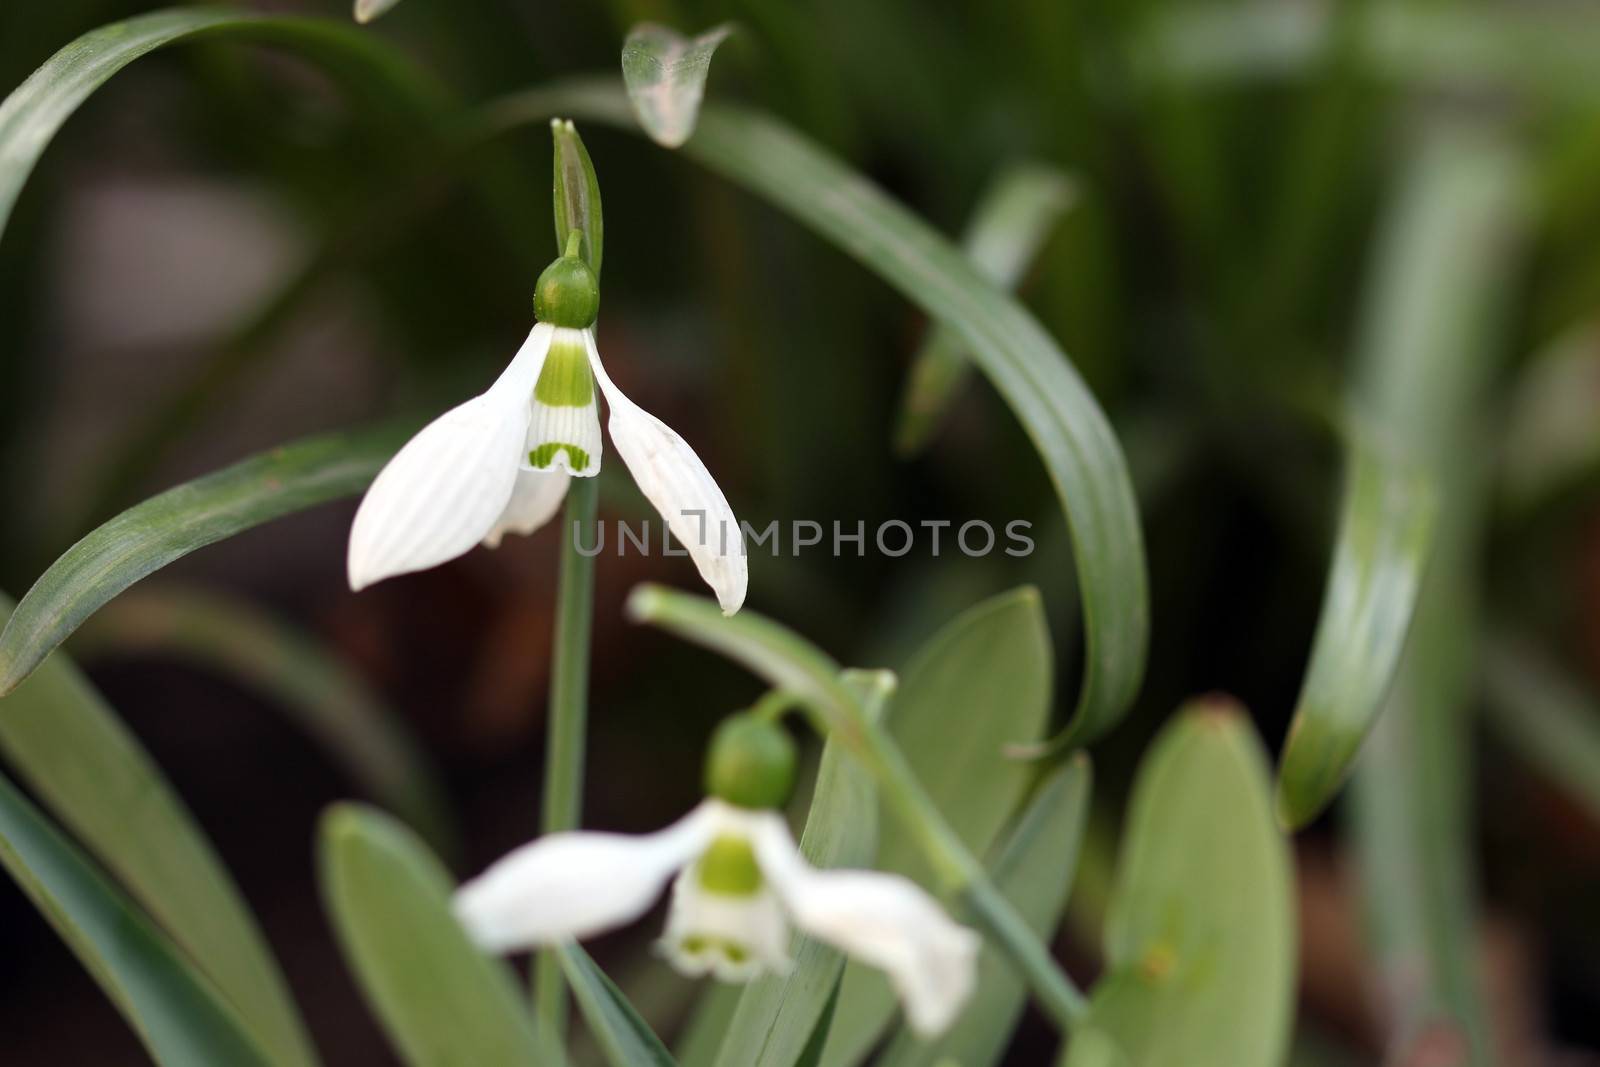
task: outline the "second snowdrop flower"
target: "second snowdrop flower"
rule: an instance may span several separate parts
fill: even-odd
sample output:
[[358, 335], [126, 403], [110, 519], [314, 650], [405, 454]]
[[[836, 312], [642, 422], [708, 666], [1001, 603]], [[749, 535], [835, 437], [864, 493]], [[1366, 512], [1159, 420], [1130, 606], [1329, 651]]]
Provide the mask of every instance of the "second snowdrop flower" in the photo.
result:
[[671, 903], [660, 951], [678, 971], [736, 981], [789, 970], [790, 924], [889, 974], [912, 1028], [926, 1037], [940, 1033], [953, 1021], [972, 991], [980, 940], [974, 932], [953, 922], [925, 891], [903, 877], [873, 871], [815, 869], [803, 859], [779, 810], [792, 788], [795, 763], [792, 742], [776, 725], [747, 714], [728, 719], [714, 738], [707, 765], [708, 799], [689, 814], [657, 833], [638, 836], [584, 832], [553, 834], [514, 851], [457, 891], [454, 910], [472, 937], [488, 951], [511, 952], [592, 936], [634, 920], [648, 910], [671, 880]]
[[479, 542], [495, 548], [506, 532], [528, 534], [548, 522], [561, 506], [571, 477], [593, 477], [601, 469], [602, 447], [597, 390], [607, 400], [611, 441], [641, 490], [688, 553], [727, 615], [739, 610], [746, 594], [747, 568], [741, 528], [720, 488], [692, 448], [673, 430], [625, 396], [610, 379], [600, 359], [593, 332], [599, 304], [598, 282], [578, 252], [582, 238], [573, 230], [564, 255], [542, 273], [534, 296], [537, 323], [517, 354], [490, 389], [439, 417], [412, 438], [378, 475], [362, 502], [352, 528], [347, 562], [350, 586], [357, 590], [385, 578], [432, 567], [464, 554]]

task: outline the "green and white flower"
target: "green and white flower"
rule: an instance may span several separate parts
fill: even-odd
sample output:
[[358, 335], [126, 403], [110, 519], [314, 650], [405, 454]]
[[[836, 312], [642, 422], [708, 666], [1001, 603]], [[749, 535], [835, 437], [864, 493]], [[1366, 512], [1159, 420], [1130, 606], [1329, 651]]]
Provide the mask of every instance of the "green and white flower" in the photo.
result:
[[927, 1037], [944, 1031], [972, 992], [979, 937], [951, 920], [929, 895], [904, 877], [869, 870], [816, 870], [804, 861], [782, 816], [774, 810], [753, 810], [712, 797], [667, 829], [641, 836], [591, 832], [555, 833], [512, 852], [457, 891], [455, 913], [476, 942], [492, 952], [512, 952], [592, 936], [633, 921], [646, 912], [676, 875], [661, 950], [670, 963], [686, 974], [738, 981], [789, 969], [790, 925], [888, 973], [913, 1029]]
[[675, 431], [628, 399], [611, 380], [600, 360], [593, 329], [599, 290], [573, 248], [541, 275], [534, 305], [540, 321], [490, 390], [443, 414], [412, 438], [381, 471], [360, 505], [351, 532], [347, 564], [351, 589], [359, 590], [382, 579], [439, 565], [482, 543], [493, 549], [507, 532], [529, 534], [553, 518], [565, 496], [570, 477], [592, 477], [600, 471], [602, 450], [597, 389], [607, 401], [611, 439], [638, 486], [688, 553], [727, 615], [739, 610], [746, 593], [747, 569], [741, 528], [724, 495], [693, 449]]

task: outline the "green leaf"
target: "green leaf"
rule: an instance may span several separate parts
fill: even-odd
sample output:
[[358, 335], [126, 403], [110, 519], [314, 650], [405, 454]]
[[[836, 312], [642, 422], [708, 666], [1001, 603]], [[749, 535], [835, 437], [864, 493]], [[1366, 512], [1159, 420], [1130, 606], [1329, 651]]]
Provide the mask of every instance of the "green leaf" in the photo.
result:
[[[985, 854], [1017, 807], [1034, 771], [1028, 764], [1004, 756], [1007, 745], [1034, 743], [1046, 727], [1052, 703], [1052, 646], [1038, 591], [1026, 586], [981, 602], [943, 627], [912, 658], [891, 707], [888, 728], [917, 777], [963, 843], [976, 854]], [[823, 1061], [830, 1066], [857, 1062], [880, 1037], [896, 1012], [896, 997], [882, 973], [853, 962], [846, 969], [843, 992]], [[907, 835], [885, 836], [876, 866], [938, 888], [926, 862]]]
[[630, 30], [622, 51], [622, 69], [628, 100], [641, 128], [657, 143], [670, 149], [682, 146], [694, 132], [713, 53], [732, 31], [732, 25], [723, 24], [691, 39], [668, 27], [653, 23], [643, 23]]
[[373, 809], [343, 803], [328, 810], [320, 826], [318, 856], [322, 896], [347, 961], [384, 1028], [408, 1064], [419, 1067], [472, 1064], [537, 1064], [553, 1061], [541, 1048], [509, 967], [477, 949], [451, 912], [452, 879], [423, 844], [397, 821]]
[[[1074, 184], [1059, 169], [1035, 164], [1019, 164], [1000, 171], [979, 201], [963, 241], [963, 250], [979, 270], [999, 288], [1014, 290], [1062, 215], [1077, 196]], [[967, 378], [971, 361], [952, 330], [942, 326], [932, 331], [912, 362], [901, 401], [895, 440], [896, 451], [903, 456], [912, 455], [925, 447]]]
[[601, 272], [604, 238], [603, 210], [597, 175], [585, 146], [573, 123], [552, 119], [551, 125], [554, 147], [554, 224], [558, 254], [564, 254], [568, 236], [576, 228], [581, 234], [580, 254], [598, 280]]
[[152, 12], [93, 29], [58, 51], [0, 104], [0, 235], [4, 231], [17, 197], [36, 163], [60, 127], [95, 90], [129, 63], [165, 45], [203, 38], [221, 37], [281, 45], [320, 63], [338, 80], [349, 83], [374, 99], [382, 98], [415, 115], [429, 111], [436, 103], [422, 77], [397, 53], [354, 28], [321, 20], [261, 17], [213, 7], [183, 7]]
[[[845, 958], [837, 951], [811, 938], [800, 936], [791, 954], [794, 966], [785, 976], [764, 976], [746, 986], [728, 1026], [716, 1063], [720, 1067], [792, 1067], [811, 1041], [839, 984]], [[870, 868], [877, 841], [876, 793], [873, 781], [835, 739], [826, 743], [799, 849], [808, 862], [817, 867]], [[840, 680], [857, 696], [870, 719], [877, 721], [896, 683], [890, 672], [845, 671]]]
[[1488, 720], [1494, 731], [1540, 773], [1586, 807], [1592, 819], [1600, 823], [1600, 701], [1574, 676], [1546, 657], [1526, 638], [1492, 634], [1484, 646], [1483, 669]]
[[612, 1067], [675, 1067], [671, 1054], [618, 989], [581, 947], [569, 944], [555, 949], [580, 1011]]
[[[1089, 813], [1091, 774], [1087, 755], [1080, 753], [1046, 780], [1013, 827], [994, 850], [989, 868], [996, 885], [1016, 907], [1035, 935], [1047, 941], [1059, 924], [1065, 910]], [[974, 995], [948, 1032], [932, 1042], [919, 1039], [903, 1026], [875, 1062], [876, 1067], [933, 1067], [950, 1062], [967, 1067], [987, 1067], [997, 1062], [1005, 1050], [1025, 1003], [1026, 989], [994, 947], [986, 944], [980, 956]]]
[[195, 550], [287, 514], [362, 491], [403, 439], [395, 427], [386, 426], [355, 433], [337, 433], [307, 438], [271, 450], [165, 492], [121, 513], [83, 538], [50, 566], [22, 599], [0, 637], [0, 696], [10, 692], [93, 612], [138, 580]]
[[[1284, 1060], [1291, 1032], [1296, 984], [1294, 894], [1289, 848], [1274, 822], [1267, 762], [1244, 710], [1223, 698], [1189, 704], [1162, 732], [1144, 758], [1134, 784], [1120, 862], [1107, 921], [1105, 971], [1093, 991], [1087, 1027], [1114, 1041], [1130, 1066], [1182, 1064], [1192, 1067], [1275, 1067]], [[1074, 1043], [1067, 1060], [1071, 1067], [1117, 1060], [1096, 1039]]]
[[137, 589], [110, 603], [80, 629], [72, 647], [78, 654], [158, 654], [180, 657], [252, 688], [273, 701], [330, 754], [362, 788], [416, 828], [438, 849], [453, 847], [452, 819], [436, 771], [409, 731], [359, 674], [323, 648], [312, 636], [237, 597], [196, 589], [157, 584]]
[[[683, 152], [783, 209], [877, 273], [940, 324], [952, 328], [1022, 423], [1054, 484], [1071, 529], [1086, 626], [1085, 676], [1074, 717], [1051, 749], [1058, 752], [1088, 742], [1114, 725], [1130, 706], [1143, 676], [1149, 629], [1148, 591], [1142, 532], [1124, 454], [1106, 418], [1063, 351], [1017, 301], [988, 282], [964, 254], [899, 202], [779, 121], [753, 110], [710, 104]], [[487, 110], [501, 129], [561, 112], [629, 128], [631, 112], [612, 84], [588, 82], [523, 93], [491, 104]]]
[[[0, 701], [0, 748], [34, 792], [72, 830], [164, 928], [260, 1036], [264, 1046], [280, 1064], [307, 1064], [317, 1059], [272, 954], [233, 881], [186, 807], [134, 736], [64, 654], [58, 653], [12, 694]], [[11, 614], [11, 601], [0, 594], [0, 620]]]
[[35, 809], [7, 780], [0, 776], [0, 861], [129, 1020], [154, 1060], [164, 1067], [270, 1067], [275, 1062], [260, 1048], [221, 996], [135, 906]]
[[1432, 542], [1435, 499], [1429, 483], [1407, 463], [1379, 451], [1360, 438], [1360, 428], [1350, 446], [1349, 469], [1338, 535], [1310, 663], [1282, 755], [1276, 800], [1279, 817], [1289, 829], [1306, 825], [1327, 805], [1345, 780], [1360, 745], [1380, 711], [1401, 657]]

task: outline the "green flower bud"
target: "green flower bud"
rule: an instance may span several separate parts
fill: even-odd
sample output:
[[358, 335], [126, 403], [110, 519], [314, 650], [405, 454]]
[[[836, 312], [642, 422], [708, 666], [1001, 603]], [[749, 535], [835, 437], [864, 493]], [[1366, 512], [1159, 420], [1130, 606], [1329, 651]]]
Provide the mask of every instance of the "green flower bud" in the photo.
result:
[[730, 804], [749, 809], [774, 809], [786, 803], [795, 784], [797, 761], [795, 745], [787, 733], [777, 724], [747, 713], [730, 716], [715, 730], [708, 749], [705, 771], [705, 787], [709, 794]]
[[597, 279], [588, 265], [575, 254], [569, 253], [551, 263], [538, 278], [534, 300], [535, 315], [539, 321], [559, 327], [585, 329], [596, 321], [599, 304], [599, 291]]

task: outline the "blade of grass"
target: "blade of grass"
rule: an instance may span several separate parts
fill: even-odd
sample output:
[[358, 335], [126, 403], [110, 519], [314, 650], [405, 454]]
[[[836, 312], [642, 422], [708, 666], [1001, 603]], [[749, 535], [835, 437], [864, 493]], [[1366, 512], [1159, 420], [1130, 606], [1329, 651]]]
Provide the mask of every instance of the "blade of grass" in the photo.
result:
[[404, 438], [404, 428], [387, 425], [356, 432], [319, 435], [281, 446], [148, 499], [98, 527], [63, 554], [31, 587], [0, 634], [0, 697], [14, 689], [93, 612], [136, 581], [193, 551], [276, 518], [363, 490]]
[[[986, 280], [966, 256], [900, 203], [784, 124], [755, 110], [708, 104], [683, 153], [775, 204], [877, 273], [940, 324], [953, 329], [1022, 423], [1052, 478], [1073, 535], [1087, 645], [1085, 678], [1072, 721], [1048, 749], [1058, 755], [1108, 730], [1126, 712], [1142, 679], [1148, 636], [1148, 593], [1142, 534], [1125, 458], [1107, 419], [1066, 355], [1018, 302]], [[628, 103], [613, 80], [574, 83], [516, 94], [487, 105], [482, 120], [486, 132], [506, 130], [559, 115], [634, 129]]]
[[159, 584], [134, 590], [107, 605], [78, 631], [71, 648], [82, 658], [103, 654], [172, 655], [255, 689], [273, 701], [328, 752], [362, 788], [416, 828], [435, 847], [447, 852], [454, 847], [453, 820], [435, 769], [410, 732], [361, 677], [308, 634], [237, 597], [201, 589]]
[[[1053, 167], [1020, 163], [998, 173], [976, 208], [963, 241], [963, 249], [982, 273], [1001, 289], [1014, 290], [1063, 213], [1070, 207], [1077, 193], [1069, 178]], [[970, 369], [970, 359], [948, 326], [935, 328], [913, 359], [905, 384], [895, 436], [896, 451], [903, 456], [913, 455], [925, 447], [956, 397]]]
[[275, 1061], [265, 1053], [217, 991], [193, 969], [184, 955], [5, 779], [0, 776], [0, 862], [74, 952], [133, 1027], [155, 1061], [163, 1067], [272, 1067]]
[[1524, 638], [1495, 633], [1484, 641], [1483, 676], [1489, 725], [1536, 770], [1585, 806], [1591, 817], [1600, 824], [1600, 700]]
[[1478, 563], [1491, 454], [1481, 422], [1503, 311], [1522, 221], [1520, 160], [1496, 132], [1432, 115], [1412, 142], [1369, 280], [1359, 352], [1358, 395], [1369, 423], [1438, 486], [1440, 509], [1436, 549], [1419, 599], [1410, 639], [1386, 706], [1358, 764], [1353, 793], [1354, 829], [1383, 1005], [1388, 1009], [1391, 1051], [1400, 1054], [1426, 1035], [1462, 1046], [1472, 1064], [1491, 1063], [1490, 1039], [1476, 963], [1477, 932], [1471, 854], [1471, 701], [1475, 670]]
[[676, 1067], [670, 1053], [620, 991], [580, 946], [570, 944], [555, 949], [580, 1010], [612, 1067]]
[[[0, 748], [25, 781], [163, 927], [256, 1031], [277, 1063], [310, 1064], [317, 1059], [277, 964], [234, 882], [189, 811], [134, 736], [64, 654], [56, 654], [22, 686], [0, 701]], [[0, 594], [0, 620], [11, 614], [11, 601]]]

